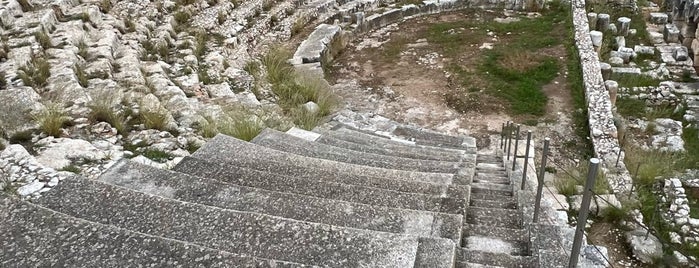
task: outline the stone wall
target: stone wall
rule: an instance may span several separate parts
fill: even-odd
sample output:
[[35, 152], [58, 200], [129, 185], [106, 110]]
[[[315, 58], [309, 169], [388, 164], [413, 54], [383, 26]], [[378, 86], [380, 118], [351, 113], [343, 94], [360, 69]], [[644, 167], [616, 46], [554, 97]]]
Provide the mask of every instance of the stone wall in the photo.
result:
[[624, 155], [619, 144], [617, 128], [614, 123], [614, 117], [612, 113], [612, 103], [609, 93], [606, 89], [602, 75], [598, 56], [591, 39], [584, 0], [573, 0], [571, 4], [576, 45], [581, 64], [587, 108], [591, 142], [593, 146], [595, 157], [600, 158], [603, 164], [602, 168], [608, 178], [611, 188], [615, 194], [621, 194], [631, 192], [632, 182], [631, 177], [624, 163]]

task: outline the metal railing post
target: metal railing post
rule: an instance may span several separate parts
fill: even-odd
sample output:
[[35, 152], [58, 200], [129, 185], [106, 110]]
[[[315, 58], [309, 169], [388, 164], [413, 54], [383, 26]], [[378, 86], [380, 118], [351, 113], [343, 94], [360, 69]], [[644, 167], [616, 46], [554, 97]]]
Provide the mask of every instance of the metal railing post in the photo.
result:
[[516, 162], [518, 156], [517, 155], [519, 141], [520, 127], [522, 125], [518, 124], [517, 125], [515, 137], [515, 144], [513, 154], [513, 158], [512, 171], [514, 171], [515, 170]]
[[531, 138], [532, 134], [531, 130], [527, 130], [527, 139], [525, 153], [524, 158], [524, 162], [522, 179], [521, 190], [524, 190], [526, 182], [528, 166], [528, 158], [530, 150]]
[[592, 195], [598, 168], [600, 160], [596, 158], [590, 158], [590, 164], [581, 205], [577, 221], [577, 225], [570, 258], [568, 268], [576, 268], [579, 256], [586, 223], [589, 212]]
[[546, 165], [549, 146], [550, 138], [546, 137], [544, 141], [544, 145], [542, 155], [542, 159], [541, 166], [539, 171], [538, 182], [536, 197], [536, 201], [534, 210], [533, 221], [534, 223], [538, 223], [538, 218], [544, 183], [545, 169]]
[[512, 127], [513, 123], [511, 122], [508, 129], [508, 143], [506, 147], [507, 147], [507, 160], [510, 160], [510, 156], [512, 139]]
[[505, 133], [505, 122], [503, 122], [502, 125], [502, 129], [500, 135], [500, 149], [503, 149]]

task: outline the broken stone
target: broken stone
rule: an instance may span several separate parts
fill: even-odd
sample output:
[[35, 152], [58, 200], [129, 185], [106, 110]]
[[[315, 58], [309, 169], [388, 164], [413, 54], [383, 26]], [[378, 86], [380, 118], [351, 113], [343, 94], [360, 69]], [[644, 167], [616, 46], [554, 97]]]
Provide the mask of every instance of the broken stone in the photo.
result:
[[676, 61], [686, 61], [689, 57], [689, 53], [687, 48], [683, 46], [678, 46], [674, 51], [673, 56]]
[[608, 30], [610, 23], [610, 16], [611, 15], [602, 13], [597, 15], [596, 28], [596, 30], [600, 31], [604, 31]]
[[304, 109], [312, 114], [315, 114], [319, 112], [320, 108], [317, 104], [311, 101], [308, 102], [302, 105]]
[[680, 32], [678, 28], [673, 24], [666, 24], [664, 28], [663, 35], [665, 42], [670, 43], [675, 43], [679, 42], [679, 38]]
[[648, 232], [642, 228], [638, 228], [632, 231], [631, 231], [626, 234], [626, 240], [628, 244], [629, 244], [634, 255], [637, 259], [644, 263], [652, 263], [654, 259], [659, 258], [663, 256], [662, 245], [658, 239], [654, 235], [646, 233]]
[[[600, 63], [600, 69], [602, 74], [603, 80], [606, 80], [610, 78], [612, 73], [612, 67], [609, 63], [601, 62]], [[623, 61], [622, 59], [622, 63], [623, 65]]]
[[627, 17], [621, 17], [617, 19], [617, 28], [618, 30], [617, 34], [619, 34], [621, 36], [627, 36], [629, 30], [631, 19]]
[[657, 25], [662, 25], [667, 24], [668, 20], [668, 16], [666, 13], [662, 13], [655, 12], [651, 13], [650, 14], [650, 22]]
[[590, 37], [592, 41], [593, 46], [595, 46], [595, 48], [600, 48], [602, 44], [603, 38], [603, 33], [599, 31], [590, 31]]

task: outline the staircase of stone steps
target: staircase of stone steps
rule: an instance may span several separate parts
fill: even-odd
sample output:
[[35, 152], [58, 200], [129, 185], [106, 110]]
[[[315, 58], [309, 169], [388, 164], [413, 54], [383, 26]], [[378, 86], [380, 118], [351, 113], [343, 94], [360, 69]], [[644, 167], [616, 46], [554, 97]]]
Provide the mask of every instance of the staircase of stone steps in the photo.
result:
[[[2, 244], [3, 249], [12, 246], [14, 254], [0, 256], [0, 263], [19, 263], [23, 266], [40, 266], [48, 260], [68, 266], [86, 259], [121, 266], [138, 265], [248, 267], [300, 267], [304, 266], [349, 267], [538, 267], [531, 253], [528, 232], [524, 227], [514, 192], [501, 158], [495, 155], [478, 154], [472, 137], [449, 136], [406, 126], [395, 128], [395, 133], [377, 132], [371, 133], [332, 121], [329, 126], [314, 133], [293, 129], [286, 133], [266, 130], [250, 143], [220, 134], [169, 171], [127, 161], [119, 162], [95, 180], [78, 177], [69, 178], [31, 202], [4, 197], [0, 227], [12, 230], [1, 234], [6, 242], [18, 237], [32, 242]], [[129, 251], [112, 254], [107, 252], [128, 246]], [[41, 254], [41, 258], [27, 259], [21, 254]], [[41, 253], [30, 253], [36, 247]]]
[[528, 231], [523, 228], [522, 216], [517, 206], [516, 196], [501, 158], [496, 155], [478, 154], [475, 169], [475, 175], [472, 182], [468, 211], [465, 220], [464, 233], [462, 244], [461, 254], [457, 255], [457, 267], [473, 267], [477, 264], [504, 267], [537, 267], [535, 258], [531, 256]]

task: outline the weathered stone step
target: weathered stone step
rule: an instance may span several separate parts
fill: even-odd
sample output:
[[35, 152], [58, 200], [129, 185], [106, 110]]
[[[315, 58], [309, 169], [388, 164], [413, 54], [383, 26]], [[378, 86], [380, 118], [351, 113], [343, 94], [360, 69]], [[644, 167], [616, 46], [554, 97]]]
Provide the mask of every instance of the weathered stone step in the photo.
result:
[[229, 184], [215, 180], [197, 177], [122, 160], [100, 176], [100, 181], [146, 193], [182, 201], [235, 210], [253, 212], [297, 220], [354, 228], [394, 233], [401, 233], [427, 237], [440, 237], [459, 242], [463, 216], [459, 215], [381, 207], [288, 193], [278, 192]]
[[466, 222], [471, 224], [482, 225], [511, 228], [521, 228], [521, 217], [517, 210], [490, 208], [473, 207], [469, 207]]
[[393, 134], [413, 140], [418, 144], [441, 147], [463, 149], [476, 147], [475, 139], [471, 137], [459, 137], [446, 135], [409, 126], [398, 126], [393, 130]]
[[299, 221], [255, 213], [231, 210], [180, 201], [142, 193], [96, 181], [76, 177], [67, 179], [35, 201], [40, 205], [68, 215], [151, 235], [186, 241], [236, 254], [321, 266], [358, 266], [363, 265], [405, 267], [424, 265], [431, 263], [416, 263], [420, 258], [421, 241], [430, 241], [429, 246], [439, 248], [441, 253], [436, 259], [452, 258], [451, 254], [454, 244], [451, 240], [436, 238], [423, 239], [414, 236], [364, 230]]
[[458, 268], [505, 268], [501, 266], [487, 265], [474, 263], [466, 262], [458, 262], [455, 267]]
[[[398, 151], [404, 151], [409, 148], [410, 152], [414, 152], [427, 159], [446, 161], [461, 161], [465, 154], [471, 155], [473, 154], [460, 150], [439, 148], [410, 144], [379, 137], [374, 135], [367, 134], [363, 132], [353, 130], [348, 128], [343, 127], [324, 133], [321, 139], [325, 136], [337, 140], [341, 140], [365, 146], [366, 147], [375, 147]], [[473, 157], [468, 158], [473, 160]]]
[[217, 135], [194, 153], [192, 157], [203, 159], [215, 163], [235, 164], [242, 163], [249, 163], [244, 167], [253, 167], [258, 170], [273, 171], [287, 175], [294, 176], [302, 174], [309, 174], [320, 177], [328, 177], [334, 174], [360, 174], [364, 176], [400, 180], [445, 184], [452, 184], [454, 174], [417, 172], [371, 167], [297, 155], [268, 148], [223, 135]]
[[[12, 198], [0, 196], [0, 245], [4, 254], [0, 254], [0, 262], [6, 267], [181, 267], [307, 267], [303, 265], [238, 255], [182, 241], [144, 234], [72, 217], [43, 208], [39, 206]], [[56, 203], [69, 202], [66, 200], [56, 200]]]
[[476, 183], [487, 183], [498, 184], [507, 185], [511, 184], [511, 182], [508, 178], [500, 177], [492, 177], [480, 175], [478, 175], [473, 178], [473, 182]]
[[510, 201], [514, 202], [516, 201], [513, 196], [514, 195], [502, 195], [502, 193], [500, 193], [496, 192], [495, 194], [487, 192], [472, 192], [469, 197], [469, 200], [483, 200], [504, 201]]
[[[475, 184], [477, 183], [473, 183], [471, 190], [471, 193], [477, 193], [496, 196], [502, 196], [504, 197], [513, 196], [511, 185], [504, 185], [502, 186], [509, 187], [509, 191], [508, 189], [491, 189], [486, 186], [486, 187], [481, 186], [481, 183]], [[498, 185], [496, 184], [491, 184], [494, 185]]]
[[477, 160], [478, 162], [487, 163], [502, 164], [503, 162], [502, 157], [494, 154], [477, 154]]
[[464, 238], [462, 245], [462, 247], [467, 249], [480, 251], [491, 252], [504, 253], [515, 256], [524, 256], [531, 255], [528, 244], [528, 242], [522, 241], [514, 241], [506, 240], [499, 238], [490, 237], [484, 236], [477, 236], [469, 236]]
[[476, 166], [478, 169], [487, 170], [503, 170], [503, 172], [505, 168], [503, 163], [502, 162], [496, 163], [489, 163], [479, 162], [477, 157], [477, 162]]
[[[466, 197], [459, 198], [441, 197], [435, 195], [396, 191], [378, 188], [340, 183], [318, 179], [303, 178], [295, 177], [226, 165], [224, 161], [212, 161], [186, 157], [172, 169], [175, 171], [206, 178], [214, 179], [233, 184], [274, 191], [286, 192], [323, 198], [332, 199], [377, 206], [448, 213], [453, 214], [464, 214], [466, 203]], [[224, 162], [224, 166], [217, 163]]]
[[452, 154], [446, 153], [434, 155], [422, 152], [421, 148], [416, 145], [398, 145], [390, 146], [377, 144], [375, 145], [368, 145], [342, 140], [326, 134], [327, 135], [322, 135], [315, 141], [320, 143], [340, 148], [366, 153], [399, 157], [424, 160], [432, 160], [448, 162], [459, 162], [463, 160], [463, 156], [456, 153]]
[[470, 199], [470, 206], [488, 208], [495, 208], [512, 209], [516, 209], [517, 205], [515, 201], [494, 200], [472, 199]]
[[471, 186], [472, 189], [478, 188], [479, 189], [485, 189], [497, 191], [508, 192], [512, 192], [513, 188], [513, 186], [509, 184], [501, 184], [486, 182], [474, 182]]
[[458, 172], [462, 167], [460, 163], [452, 162], [446, 162], [431, 160], [424, 160], [391, 156], [360, 152], [309, 141], [268, 128], [264, 130], [250, 142], [269, 148], [304, 156], [360, 165], [390, 169], [394, 169], [423, 172], [450, 173], [452, 174]]
[[468, 267], [460, 263], [475, 263], [488, 265], [492, 265], [510, 268], [536, 268], [536, 258], [531, 256], [514, 256], [503, 253], [496, 253], [473, 250], [459, 248], [460, 253], [457, 257], [457, 263], [456, 267]]
[[486, 237], [497, 238], [508, 241], [528, 241], [528, 235], [526, 229], [518, 229], [502, 227], [490, 226], [477, 225], [471, 224], [464, 224], [464, 237], [471, 236], [482, 236]]

